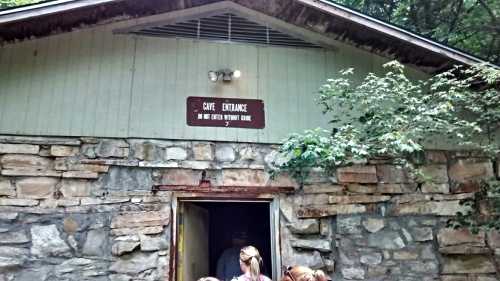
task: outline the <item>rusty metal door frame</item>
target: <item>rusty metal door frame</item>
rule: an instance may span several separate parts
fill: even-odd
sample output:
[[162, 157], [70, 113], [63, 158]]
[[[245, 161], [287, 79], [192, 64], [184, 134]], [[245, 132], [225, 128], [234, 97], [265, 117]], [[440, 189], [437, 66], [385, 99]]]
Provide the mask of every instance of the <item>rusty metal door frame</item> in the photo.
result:
[[236, 197], [225, 194], [197, 194], [180, 192], [172, 194], [172, 209], [171, 213], [172, 217], [170, 258], [169, 265], [169, 281], [177, 281], [178, 267], [180, 259], [179, 246], [178, 244], [180, 241], [178, 225], [179, 221], [179, 206], [184, 202], [230, 202], [253, 203], [259, 202], [269, 204], [270, 215], [271, 251], [272, 275], [272, 280], [279, 280], [280, 276], [281, 263], [281, 259], [280, 255], [281, 251], [280, 246], [279, 219], [279, 194], [242, 194]]

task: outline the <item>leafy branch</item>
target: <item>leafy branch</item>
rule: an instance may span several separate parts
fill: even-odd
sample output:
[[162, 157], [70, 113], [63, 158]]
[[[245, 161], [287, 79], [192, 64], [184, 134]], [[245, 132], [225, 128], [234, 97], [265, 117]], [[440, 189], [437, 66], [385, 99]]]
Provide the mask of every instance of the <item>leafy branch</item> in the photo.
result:
[[[457, 67], [423, 81], [415, 81], [406, 76], [403, 65], [395, 61], [384, 64], [385, 73], [381, 76], [370, 72], [358, 86], [352, 80], [353, 69], [341, 71], [338, 78], [329, 80], [319, 90], [318, 102], [324, 114], [329, 117], [332, 128], [310, 130], [300, 134], [294, 134], [286, 139], [280, 149], [280, 153], [285, 160], [277, 164], [278, 172], [286, 172], [300, 182], [304, 182], [311, 170], [318, 168], [326, 173], [332, 173], [338, 167], [350, 165], [375, 158], [391, 158], [399, 164], [414, 170], [412, 160], [423, 153], [425, 148], [437, 145], [441, 147], [463, 150], [474, 150], [493, 160], [500, 152], [498, 136], [500, 123], [500, 70], [483, 65], [478, 65], [471, 67]], [[495, 184], [493, 180], [484, 187], [492, 195]], [[472, 214], [460, 214], [466, 216], [472, 219]], [[485, 187], [490, 185], [493, 189]]]

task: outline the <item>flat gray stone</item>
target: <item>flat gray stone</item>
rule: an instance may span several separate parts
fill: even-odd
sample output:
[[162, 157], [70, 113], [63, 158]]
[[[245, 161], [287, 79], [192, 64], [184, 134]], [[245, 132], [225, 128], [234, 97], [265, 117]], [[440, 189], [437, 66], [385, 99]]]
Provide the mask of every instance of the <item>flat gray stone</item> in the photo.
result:
[[6, 269], [8, 268], [20, 266], [24, 264], [28, 258], [29, 256], [29, 250], [24, 248], [20, 248], [7, 246], [0, 246], [0, 272], [2, 272], [2, 269]]
[[216, 156], [216, 160], [222, 162], [232, 162], [235, 160], [236, 156], [235, 157], [235, 152], [232, 146], [222, 144], [224, 145], [216, 145], [215, 156]]
[[132, 281], [131, 276], [122, 274], [113, 274], [109, 276], [109, 280], [112, 281]]
[[[45, 266], [38, 268], [34, 268], [24, 269], [20, 271], [18, 275], [16, 275], [15, 280], [16, 281], [44, 281], [48, 280], [49, 274], [52, 268], [53, 267], [49, 266], [45, 265]], [[1, 277], [0, 280], [2, 280]]]
[[354, 267], [345, 267], [347, 268], [342, 268], [341, 272], [343, 277], [346, 279], [351, 280], [361, 280], [365, 279], [365, 272], [362, 268]]
[[362, 264], [373, 265], [377, 265], [381, 263], [382, 261], [382, 255], [379, 253], [366, 253], [368, 254], [364, 254], [360, 257], [360, 261]]
[[340, 215], [337, 219], [337, 232], [341, 234], [359, 234], [362, 232], [361, 225], [361, 217], [340, 217]]
[[31, 227], [31, 231], [32, 241], [31, 251], [32, 255], [38, 257], [61, 256], [69, 256], [71, 251], [69, 246], [61, 239], [60, 234], [58, 230], [55, 225], [37, 226], [36, 225]]
[[64, 261], [56, 266], [54, 272], [58, 280], [66, 280], [99, 281], [108, 281], [107, 274], [107, 270], [109, 266], [109, 262], [98, 259], [72, 258]]
[[87, 233], [87, 237], [82, 249], [82, 253], [85, 255], [94, 256], [99, 256], [101, 257], [107, 255], [108, 251], [107, 246], [108, 236], [108, 232], [103, 229], [95, 229], [91, 230]]
[[18, 213], [6, 212], [7, 213], [1, 212], [0, 213], [0, 220], [5, 220], [10, 221], [14, 220], [18, 217]]
[[93, 264], [93, 260], [89, 259], [81, 258], [73, 258], [64, 261], [55, 268], [56, 275], [60, 276], [62, 275], [80, 270], [85, 267], [91, 266]]
[[186, 150], [184, 148], [180, 147], [170, 147], [166, 149], [166, 159], [169, 160], [183, 160], [187, 159], [188, 155]]
[[302, 265], [307, 266], [314, 269], [318, 269], [322, 268], [326, 265], [325, 264], [319, 252], [317, 251], [313, 251], [315, 252], [296, 252], [290, 257], [291, 263], [292, 264]]
[[111, 272], [127, 274], [137, 274], [144, 271], [148, 269], [157, 268], [158, 254], [159, 253], [154, 252], [150, 253], [136, 253], [129, 255], [122, 256], [122, 258], [117, 261], [113, 263], [109, 269]]
[[433, 232], [431, 227], [419, 227], [417, 228], [413, 228], [412, 231], [411, 231], [415, 240], [415, 241], [420, 242], [429, 241], [433, 240]]
[[425, 262], [419, 261], [409, 262], [408, 264], [411, 271], [416, 272], [420, 274], [437, 274], [439, 271], [439, 266], [437, 261], [423, 261]]
[[104, 140], [100, 141], [96, 148], [96, 155], [99, 157], [127, 157], [129, 153], [129, 147], [128, 143], [122, 140]]
[[387, 231], [383, 231], [385, 232], [379, 232], [371, 234], [368, 237], [368, 245], [371, 247], [380, 248], [378, 249], [394, 250], [404, 248], [405, 246], [404, 240], [401, 237], [397, 232]]
[[432, 244], [428, 244], [430, 245], [425, 245], [423, 249], [422, 250], [421, 255], [422, 259], [427, 260], [437, 260], [436, 252], [434, 249]]
[[303, 219], [287, 224], [287, 226], [293, 234], [318, 234], [319, 232], [319, 221], [316, 219]]
[[152, 173], [150, 169], [137, 168], [129, 167], [111, 167], [108, 173], [103, 179], [103, 188], [109, 190], [131, 191], [144, 190], [151, 190], [153, 185], [152, 178]]
[[140, 242], [126, 241], [120, 241], [113, 244], [112, 249], [112, 254], [116, 256], [120, 256], [124, 254], [129, 253], [133, 251], [140, 245]]
[[331, 252], [332, 250], [331, 242], [328, 240], [321, 240], [317, 239], [311, 240], [301, 239], [299, 240], [292, 240], [291, 243], [292, 247], [296, 248], [313, 250], [317, 250], [321, 252]]
[[20, 230], [22, 231], [10, 232], [0, 233], [0, 243], [3, 244], [20, 244], [30, 242], [29, 238], [24, 230]]
[[160, 236], [158, 237], [152, 237], [145, 235], [141, 235], [140, 238], [140, 246], [142, 251], [156, 251], [168, 249], [168, 242], [165, 237]]

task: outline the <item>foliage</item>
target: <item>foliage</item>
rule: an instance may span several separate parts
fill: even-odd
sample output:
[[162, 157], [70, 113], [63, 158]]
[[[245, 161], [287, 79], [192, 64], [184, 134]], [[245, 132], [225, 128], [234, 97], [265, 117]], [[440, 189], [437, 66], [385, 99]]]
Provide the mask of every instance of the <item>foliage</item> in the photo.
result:
[[486, 59], [493, 63], [500, 64], [500, 1], [496, 0], [334, 0], [332, 1], [358, 10], [364, 13], [400, 26], [438, 41], [469, 52]]
[[278, 171], [285, 171], [300, 182], [304, 182], [308, 176], [310, 171], [315, 168], [320, 168], [328, 173], [330, 173], [338, 166], [354, 163], [363, 159], [367, 156], [366, 145], [359, 142], [349, 140], [355, 137], [355, 134], [350, 134], [347, 131], [343, 134], [329, 135], [329, 131], [319, 129], [309, 130], [302, 134], [292, 134], [280, 148], [280, 153], [284, 155], [286, 160], [277, 163]]
[[466, 227], [470, 229], [472, 233], [477, 234], [480, 230], [487, 229], [493, 229], [500, 230], [500, 181], [494, 179], [482, 182], [480, 190], [474, 194], [474, 197], [468, 198], [461, 201], [460, 204], [469, 207], [466, 213], [458, 212], [456, 218], [448, 222], [448, 226], [455, 228]]
[[[320, 88], [318, 102], [332, 125], [332, 130], [317, 129], [291, 135], [279, 149], [285, 161], [278, 163], [278, 171], [288, 173], [302, 183], [311, 169], [318, 167], [327, 172], [331, 172], [340, 166], [345, 166], [368, 159], [392, 157], [402, 165], [413, 168], [411, 159], [418, 159], [425, 147], [435, 140], [440, 140], [442, 145], [459, 149], [475, 150], [494, 160], [500, 152], [500, 143], [496, 138], [500, 128], [500, 70], [481, 65], [470, 67], [457, 67], [423, 81], [413, 81], [405, 75], [404, 66], [394, 61], [383, 65], [386, 71], [384, 75], [368, 74], [360, 85], [355, 85], [352, 78], [353, 70], [349, 69], [341, 72], [339, 78], [329, 80]], [[461, 214], [462, 223], [472, 218], [473, 214]], [[491, 193], [493, 189], [484, 188]], [[488, 186], [496, 186], [491, 182]], [[412, 170], [418, 174], [418, 169]]]
[[32, 4], [40, 2], [44, 2], [48, 0], [0, 0], [0, 10], [14, 7]]
[[395, 61], [383, 65], [387, 71], [382, 77], [370, 72], [360, 85], [354, 86], [350, 78], [353, 73], [352, 69], [342, 71], [338, 79], [329, 79], [327, 83], [320, 88], [319, 103], [323, 109], [323, 113], [328, 115], [333, 128], [330, 132], [319, 129], [301, 134], [291, 135], [281, 147], [281, 151], [289, 160], [280, 168], [292, 172], [317, 166], [329, 171], [334, 167], [348, 165], [361, 159], [381, 157], [391, 157], [405, 164], [409, 158], [423, 151], [424, 145], [435, 139], [446, 140], [447, 144], [459, 148], [480, 150], [492, 156], [500, 152], [500, 148], [495, 140], [495, 133], [500, 127], [500, 95], [496, 85], [500, 78], [500, 70], [479, 66], [468, 68], [457, 67], [424, 81], [412, 81], [404, 74], [404, 66]]

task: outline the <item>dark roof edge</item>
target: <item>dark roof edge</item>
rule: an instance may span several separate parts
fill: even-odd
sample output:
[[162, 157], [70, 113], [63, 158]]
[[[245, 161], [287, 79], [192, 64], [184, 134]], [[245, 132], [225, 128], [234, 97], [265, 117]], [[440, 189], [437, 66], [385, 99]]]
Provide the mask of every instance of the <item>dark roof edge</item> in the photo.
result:
[[322, 10], [326, 12], [358, 23], [381, 32], [404, 39], [404, 40], [416, 45], [440, 54], [462, 63], [470, 65], [480, 63], [499, 68], [500, 66], [491, 63], [483, 59], [468, 53], [435, 41], [400, 27], [375, 18], [339, 4], [325, 0], [295, 0], [306, 5]]
[[[402, 28], [367, 15], [339, 4], [324, 0], [294, 0], [297, 2], [310, 7], [324, 12], [356, 23], [366, 27], [410, 43], [419, 47], [441, 55], [454, 61], [469, 65], [481, 63], [498, 68], [500, 67], [485, 60], [457, 49], [435, 41]], [[120, 2], [125, 0], [54, 0], [17, 8], [0, 11], [0, 24], [11, 23], [41, 16], [64, 12], [76, 9], [89, 7], [107, 3]]]

